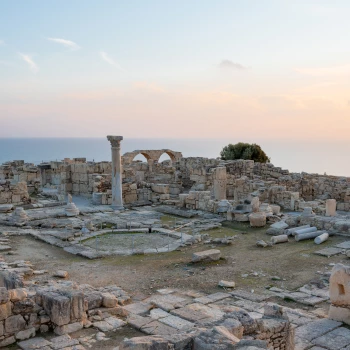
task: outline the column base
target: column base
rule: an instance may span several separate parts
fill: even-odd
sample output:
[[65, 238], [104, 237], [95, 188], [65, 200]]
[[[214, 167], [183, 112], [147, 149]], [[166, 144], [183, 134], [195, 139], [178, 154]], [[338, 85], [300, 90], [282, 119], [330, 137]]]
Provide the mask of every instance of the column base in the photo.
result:
[[112, 209], [120, 211], [122, 211], [126, 209], [121, 205], [122, 206], [118, 205], [111, 205]]

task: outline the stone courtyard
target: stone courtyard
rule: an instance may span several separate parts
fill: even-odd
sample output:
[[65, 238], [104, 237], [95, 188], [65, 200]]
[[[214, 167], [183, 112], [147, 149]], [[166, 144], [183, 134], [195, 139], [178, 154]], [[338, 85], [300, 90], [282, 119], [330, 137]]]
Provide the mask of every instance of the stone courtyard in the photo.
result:
[[[107, 136], [111, 144], [112, 162], [87, 162], [84, 157], [34, 165], [18, 160], [0, 165], [0, 343], [0, 347], [11, 349], [209, 349], [296, 349], [301, 350], [350, 349], [350, 260], [350, 178], [304, 173], [293, 173], [274, 166], [245, 160], [230, 161], [202, 158], [184, 158], [180, 152], [169, 150], [138, 150], [121, 155], [122, 136]], [[145, 162], [133, 160], [139, 153], [145, 157]], [[170, 160], [158, 161], [163, 154], [167, 154]]]

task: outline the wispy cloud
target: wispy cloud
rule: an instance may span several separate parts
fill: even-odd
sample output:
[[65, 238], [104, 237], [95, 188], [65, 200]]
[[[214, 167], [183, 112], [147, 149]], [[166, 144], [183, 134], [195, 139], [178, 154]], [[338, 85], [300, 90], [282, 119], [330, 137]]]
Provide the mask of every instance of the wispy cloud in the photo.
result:
[[106, 52], [102, 51], [100, 53], [101, 58], [106, 62], [109, 64], [114, 66], [118, 68], [119, 70], [124, 71], [124, 69], [113, 59], [106, 53]]
[[62, 45], [72, 50], [76, 50], [80, 49], [80, 46], [74, 42], [72, 41], [60, 38], [46, 38], [49, 40]]
[[244, 70], [249, 69], [249, 68], [242, 65], [243, 64], [236, 63], [230, 60], [225, 59], [223, 60], [222, 60], [218, 66], [220, 67], [218, 68], [225, 69], [240, 70]]
[[26, 62], [29, 66], [30, 69], [35, 73], [37, 73], [39, 71], [39, 67], [37, 65], [29, 55], [20, 53], [19, 54], [22, 60]]

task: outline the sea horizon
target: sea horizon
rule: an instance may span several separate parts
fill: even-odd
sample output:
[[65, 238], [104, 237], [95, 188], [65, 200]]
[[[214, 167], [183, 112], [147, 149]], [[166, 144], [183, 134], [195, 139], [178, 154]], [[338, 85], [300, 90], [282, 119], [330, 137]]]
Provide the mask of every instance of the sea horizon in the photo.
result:
[[[220, 157], [220, 152], [224, 146], [230, 143], [243, 142], [258, 143], [271, 159], [271, 164], [293, 172], [300, 172], [315, 173], [342, 176], [350, 176], [350, 164], [344, 161], [349, 153], [350, 145], [346, 140], [340, 140], [331, 144], [321, 140], [270, 140], [266, 139], [252, 140], [234, 140], [227, 138], [126, 138], [122, 142], [122, 154], [135, 150], [148, 149], [168, 149], [181, 152], [184, 157], [198, 157], [215, 158]], [[0, 163], [15, 160], [23, 160], [28, 163], [38, 164], [44, 161], [62, 160], [64, 158], [74, 158], [83, 157], [90, 161], [110, 161], [110, 145], [105, 137], [12, 137], [0, 138]], [[144, 156], [138, 156], [137, 159], [142, 160]], [[162, 160], [167, 158], [162, 156]]]

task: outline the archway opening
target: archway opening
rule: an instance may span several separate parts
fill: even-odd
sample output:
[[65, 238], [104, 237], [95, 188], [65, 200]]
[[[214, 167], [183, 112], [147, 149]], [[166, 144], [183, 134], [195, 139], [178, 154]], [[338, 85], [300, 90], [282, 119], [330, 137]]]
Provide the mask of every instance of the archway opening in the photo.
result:
[[138, 154], [133, 158], [132, 162], [137, 162], [148, 163], [149, 157], [149, 156], [145, 155], [147, 154], [140, 153]]
[[165, 165], [172, 166], [173, 162], [175, 159], [173, 155], [167, 152], [165, 152], [159, 157], [158, 162], [160, 164]]

